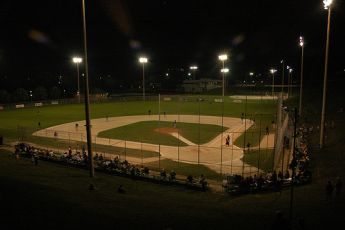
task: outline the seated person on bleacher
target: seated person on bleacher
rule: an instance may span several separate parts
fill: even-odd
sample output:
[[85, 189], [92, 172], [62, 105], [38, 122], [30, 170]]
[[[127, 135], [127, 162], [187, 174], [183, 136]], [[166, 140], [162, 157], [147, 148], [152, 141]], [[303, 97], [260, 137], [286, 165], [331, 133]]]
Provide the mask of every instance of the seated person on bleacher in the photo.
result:
[[193, 184], [191, 183], [193, 183], [193, 179], [192, 175], [188, 175], [187, 178], [187, 183]]
[[167, 176], [165, 171], [164, 168], [161, 170], [160, 177], [161, 175], [162, 179], [166, 179], [166, 175]]
[[176, 174], [174, 170], [173, 169], [170, 173], [169, 181], [170, 179], [170, 181], [174, 181], [176, 178]]

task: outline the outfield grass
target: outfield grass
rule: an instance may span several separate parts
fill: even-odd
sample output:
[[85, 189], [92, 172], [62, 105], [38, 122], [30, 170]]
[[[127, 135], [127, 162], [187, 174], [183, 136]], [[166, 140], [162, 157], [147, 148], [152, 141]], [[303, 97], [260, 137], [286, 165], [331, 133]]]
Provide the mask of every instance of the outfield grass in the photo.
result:
[[263, 149], [259, 150], [252, 150], [249, 152], [246, 151], [243, 158], [244, 162], [250, 165], [257, 167], [261, 170], [266, 171], [264, 172], [272, 171], [273, 169], [274, 154], [274, 150], [272, 149]]
[[[39, 121], [41, 124], [41, 128], [46, 128], [51, 126], [84, 119], [84, 108], [83, 104], [67, 104], [63, 105], [51, 105], [40, 107], [35, 107], [0, 111], [0, 133], [4, 136], [17, 138], [17, 126], [25, 127], [29, 130], [37, 130]], [[221, 116], [222, 115], [232, 117], [240, 117], [244, 110], [244, 102], [240, 103], [235, 103], [230, 99], [226, 97], [224, 105], [224, 111], [223, 113], [221, 103], [214, 103], [215, 96], [203, 96], [204, 101], [198, 103], [195, 97], [188, 97], [187, 101], [180, 100], [176, 98], [172, 101], [161, 101], [160, 106], [161, 113], [166, 112], [166, 114], [180, 114]], [[123, 116], [147, 114], [149, 109], [154, 114], [158, 114], [159, 109], [159, 105], [158, 101], [124, 101], [122, 102], [112, 102], [91, 104], [90, 108], [91, 114], [91, 118], [95, 118]], [[259, 114], [264, 114], [261, 118], [270, 117], [266, 120], [271, 120], [272, 114], [275, 114], [275, 103], [271, 101], [250, 100], [247, 104], [247, 110], [248, 118], [253, 117], [258, 121]]]
[[[187, 146], [187, 144], [172, 136], [166, 133], [160, 133], [155, 129], [162, 128], [173, 128], [173, 122], [161, 121], [141, 121], [143, 122], [138, 122], [112, 129], [104, 131], [99, 133], [98, 136], [106, 138], [119, 139], [125, 139], [130, 141], [134, 141], [146, 143], [158, 144], [174, 146]], [[178, 123], [178, 131], [183, 137], [196, 144], [203, 144], [209, 142], [222, 132], [222, 127], [217, 125], [186, 123], [180, 122], [182, 123]], [[223, 126], [223, 131], [227, 130]]]

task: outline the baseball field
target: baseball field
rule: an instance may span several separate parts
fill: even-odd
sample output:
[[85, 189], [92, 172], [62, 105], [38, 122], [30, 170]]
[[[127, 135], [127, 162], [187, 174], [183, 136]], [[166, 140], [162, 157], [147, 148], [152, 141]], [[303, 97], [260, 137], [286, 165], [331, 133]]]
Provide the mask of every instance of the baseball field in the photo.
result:
[[[225, 97], [224, 103], [216, 96], [203, 96], [161, 96], [151, 97], [145, 101], [126, 98], [121, 100], [91, 104], [91, 116], [93, 151], [111, 158], [117, 156], [137, 164], [148, 164], [156, 168], [175, 166], [175, 162], [192, 168], [202, 166], [212, 173], [251, 173], [272, 169], [272, 152], [274, 139], [276, 112], [276, 101], [268, 97], [235, 97]], [[6, 142], [24, 141], [63, 152], [70, 146], [77, 151], [85, 146], [86, 138], [83, 104], [61, 104], [53, 105], [34, 106], [17, 109], [7, 109], [0, 112], [0, 134], [4, 137]], [[249, 156], [244, 157], [244, 152]], [[230, 138], [227, 144], [226, 138]]]

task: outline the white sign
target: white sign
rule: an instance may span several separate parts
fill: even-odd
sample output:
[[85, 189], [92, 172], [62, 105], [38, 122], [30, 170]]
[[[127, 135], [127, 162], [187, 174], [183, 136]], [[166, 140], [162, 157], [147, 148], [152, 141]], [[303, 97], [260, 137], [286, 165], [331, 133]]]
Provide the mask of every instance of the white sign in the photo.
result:
[[164, 97], [163, 100], [166, 101], [171, 101], [171, 98], [169, 97]]
[[19, 104], [14, 106], [17, 108], [24, 108], [24, 104]]
[[43, 103], [41, 102], [37, 103], [35, 103], [35, 107], [38, 107], [43, 106]]
[[51, 101], [51, 104], [54, 105], [56, 105], [60, 103], [57, 101]]
[[214, 99], [215, 102], [220, 103], [224, 101], [221, 99]]
[[233, 100], [234, 103], [242, 103], [242, 100]]

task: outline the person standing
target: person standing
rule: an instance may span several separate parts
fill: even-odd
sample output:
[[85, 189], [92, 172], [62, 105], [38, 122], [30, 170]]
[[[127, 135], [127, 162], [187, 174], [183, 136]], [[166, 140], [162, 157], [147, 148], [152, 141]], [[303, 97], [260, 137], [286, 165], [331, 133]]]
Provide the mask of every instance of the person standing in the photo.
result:
[[326, 195], [328, 200], [330, 200], [332, 196], [334, 188], [332, 183], [330, 180], [327, 182], [326, 189]]
[[231, 136], [227, 135], [226, 140], [226, 146], [229, 146], [230, 142], [230, 137]]
[[342, 188], [342, 182], [340, 178], [341, 177], [337, 177], [335, 185], [335, 192], [337, 196], [339, 196]]

